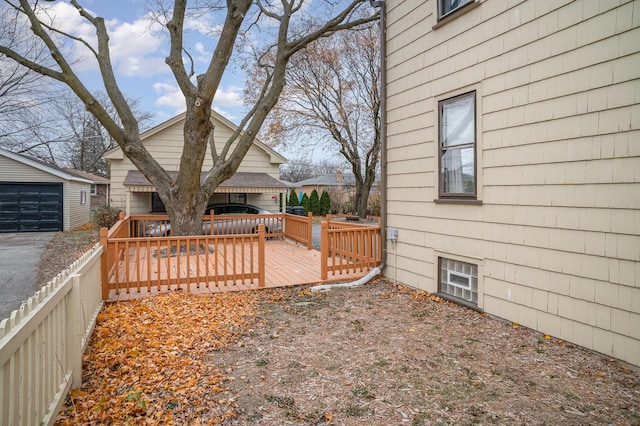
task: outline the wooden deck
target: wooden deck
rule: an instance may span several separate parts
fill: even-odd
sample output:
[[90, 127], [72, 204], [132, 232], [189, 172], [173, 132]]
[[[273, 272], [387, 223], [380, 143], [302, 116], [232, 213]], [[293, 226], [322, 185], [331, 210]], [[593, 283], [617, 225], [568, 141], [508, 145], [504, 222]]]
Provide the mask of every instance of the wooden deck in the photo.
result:
[[[264, 287], [259, 287], [256, 279], [248, 279], [241, 283], [202, 283], [154, 285], [144, 286], [139, 290], [134, 288], [124, 292], [121, 287], [118, 293], [114, 290], [110, 290], [108, 301], [112, 302], [139, 298], [163, 292], [179, 290], [202, 294], [232, 291], [253, 290], [263, 288], [271, 288], [354, 280], [363, 276], [369, 271], [360, 270], [338, 273], [329, 273], [326, 280], [321, 280], [321, 253], [316, 250], [309, 250], [304, 246], [289, 240], [267, 240], [265, 244], [265, 283]], [[155, 277], [164, 275], [162, 257], [149, 252], [140, 256], [148, 255], [158, 260], [150, 263], [150, 270], [140, 272], [127, 269], [127, 261], [120, 262], [121, 273], [129, 275], [136, 274], [138, 280], [145, 280], [144, 274]], [[207, 256], [185, 256], [181, 264], [181, 268], [186, 276], [193, 275], [193, 268], [209, 268], [213, 265], [203, 265], [201, 258]]]

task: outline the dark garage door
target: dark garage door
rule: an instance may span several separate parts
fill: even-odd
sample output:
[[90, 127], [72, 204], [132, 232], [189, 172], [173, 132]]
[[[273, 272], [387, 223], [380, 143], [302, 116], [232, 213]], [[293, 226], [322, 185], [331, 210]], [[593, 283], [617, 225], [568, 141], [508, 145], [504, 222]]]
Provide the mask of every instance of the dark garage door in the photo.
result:
[[0, 233], [15, 232], [34, 232], [61, 231], [63, 227], [63, 183], [0, 183]]

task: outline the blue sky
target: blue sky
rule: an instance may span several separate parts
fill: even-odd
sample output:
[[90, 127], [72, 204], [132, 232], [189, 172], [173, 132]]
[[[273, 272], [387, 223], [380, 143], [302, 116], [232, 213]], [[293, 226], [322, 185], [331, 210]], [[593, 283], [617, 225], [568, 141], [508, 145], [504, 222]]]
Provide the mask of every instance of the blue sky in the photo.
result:
[[[111, 55], [119, 85], [127, 96], [138, 98], [142, 101], [141, 109], [154, 112], [153, 124], [159, 124], [184, 110], [184, 100], [167, 65], [163, 62], [168, 53], [168, 42], [166, 38], [158, 34], [159, 26], [154, 27], [145, 15], [145, 0], [81, 0], [81, 4], [87, 9], [95, 14], [104, 18], [110, 34]], [[195, 62], [196, 74], [202, 72], [207, 65], [216, 42], [215, 30], [217, 24], [215, 16], [205, 16], [187, 23], [189, 30], [185, 38], [185, 45]], [[241, 98], [245, 78], [243, 73], [237, 68], [227, 70], [214, 101], [214, 109], [236, 123], [242, 118], [244, 109]], [[93, 27], [81, 18], [76, 10], [66, 2], [56, 2], [51, 4], [56, 17], [56, 25], [65, 31], [90, 41], [95, 39]], [[75, 68], [80, 71], [80, 75], [90, 89], [95, 90], [100, 88], [96, 61], [91, 58], [89, 53], [76, 46], [73, 54], [77, 61]]]

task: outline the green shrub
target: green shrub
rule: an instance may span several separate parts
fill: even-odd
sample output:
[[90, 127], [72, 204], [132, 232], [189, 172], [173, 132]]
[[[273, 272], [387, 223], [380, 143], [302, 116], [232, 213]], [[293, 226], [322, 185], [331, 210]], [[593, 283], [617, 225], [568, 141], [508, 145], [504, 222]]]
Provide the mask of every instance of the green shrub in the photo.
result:
[[297, 193], [296, 193], [295, 189], [292, 189], [288, 200], [288, 204], [287, 205], [291, 207], [299, 206], [300, 205]]
[[101, 227], [111, 228], [115, 223], [119, 220], [120, 210], [113, 207], [105, 206], [92, 212], [92, 222]]
[[302, 199], [300, 205], [304, 207], [305, 211], [305, 214], [308, 214], [309, 211], [311, 211], [310, 203], [310, 199], [308, 195], [305, 193], [303, 193]]
[[320, 204], [318, 192], [315, 188], [311, 193], [310, 197], [309, 198], [310, 205], [310, 209], [314, 216], [316, 216], [320, 215]]
[[320, 198], [320, 214], [321, 216], [325, 216], [330, 212], [331, 206], [331, 200], [329, 195], [327, 191], [326, 190], [322, 192], [322, 194]]

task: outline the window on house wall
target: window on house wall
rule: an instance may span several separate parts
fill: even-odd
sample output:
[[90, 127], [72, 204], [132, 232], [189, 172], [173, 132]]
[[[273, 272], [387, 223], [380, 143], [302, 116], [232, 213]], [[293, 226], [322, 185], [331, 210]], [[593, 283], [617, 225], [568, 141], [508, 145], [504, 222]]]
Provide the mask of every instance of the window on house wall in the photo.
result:
[[87, 192], [83, 190], [81, 190], [80, 193], [80, 204], [82, 205], [86, 204], [87, 200]]
[[90, 194], [93, 196], [97, 195], [97, 186], [96, 184], [92, 184], [90, 190]]
[[151, 192], [151, 212], [159, 213], [164, 212], [166, 212], [166, 208], [165, 208], [164, 204], [157, 193], [153, 192], [152, 194]]
[[245, 193], [230, 193], [228, 197], [228, 202], [231, 203], [235, 203], [246, 204], [247, 202], [247, 194]]
[[439, 291], [440, 293], [471, 304], [477, 305], [478, 301], [478, 269], [477, 265], [452, 259], [443, 258], [439, 258]]
[[438, 0], [438, 15], [439, 19], [449, 15], [450, 14], [455, 13], [459, 9], [466, 4], [474, 2], [471, 0]]
[[475, 91], [467, 94], [444, 100], [439, 103], [439, 196], [445, 198], [476, 198], [476, 146], [475, 111]]

